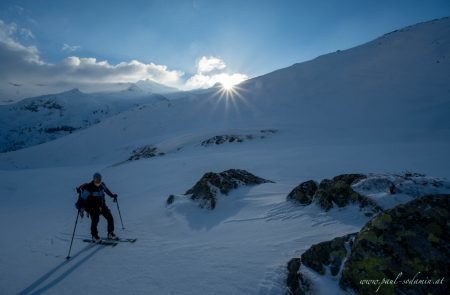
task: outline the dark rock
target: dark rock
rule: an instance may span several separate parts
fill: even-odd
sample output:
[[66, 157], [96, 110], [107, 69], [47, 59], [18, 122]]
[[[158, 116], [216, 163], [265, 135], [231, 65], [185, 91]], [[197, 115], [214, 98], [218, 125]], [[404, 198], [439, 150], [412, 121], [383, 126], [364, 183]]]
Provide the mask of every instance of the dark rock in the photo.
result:
[[298, 272], [301, 265], [301, 262], [299, 258], [294, 258], [289, 261], [287, 266], [288, 270], [287, 281], [286, 279], [287, 290], [286, 295], [301, 295], [305, 294], [302, 287], [303, 287], [305, 281], [304, 280], [301, 274]]
[[260, 138], [262, 139], [266, 138], [267, 135], [274, 134], [278, 131], [274, 129], [262, 129], [264, 130], [259, 130], [259, 134], [261, 134], [264, 136], [259, 136], [256, 134], [238, 134], [218, 135], [214, 136], [205, 140], [201, 142], [201, 145], [206, 147], [208, 146], [215, 145], [219, 145], [227, 143], [239, 143], [243, 142], [247, 140], [252, 140], [256, 138]]
[[[345, 264], [340, 283], [343, 288], [351, 288], [359, 294], [374, 294], [379, 286], [378, 294], [448, 294], [449, 287], [446, 281], [450, 276], [450, 195], [440, 195], [423, 197], [405, 204], [399, 205], [377, 216], [364, 226], [356, 238], [350, 255]], [[420, 280], [432, 279], [432, 284], [417, 283], [413, 284], [405, 283], [375, 285], [367, 285], [359, 283], [364, 279], [381, 280], [395, 280], [401, 274], [397, 281], [405, 282], [414, 278]], [[442, 284], [435, 284], [444, 277]]]
[[363, 179], [367, 178], [367, 176], [363, 174], [340, 174], [342, 175], [335, 176], [333, 179], [333, 181], [341, 181], [345, 182], [349, 186]]
[[218, 145], [223, 144], [227, 142], [231, 143], [236, 141], [237, 142], [241, 142], [243, 141], [243, 137], [239, 135], [218, 135], [203, 141], [202, 141], [201, 145], [203, 146]]
[[350, 204], [358, 203], [361, 209], [362, 208], [370, 207], [373, 212], [378, 212], [382, 210], [374, 201], [367, 197], [361, 195], [352, 189], [351, 185], [366, 177], [360, 174], [344, 174], [335, 177], [331, 180], [327, 179], [322, 180], [318, 188], [313, 197], [313, 201], [317, 203], [321, 208], [327, 211], [334, 207], [334, 204], [340, 207], [344, 207]]
[[274, 134], [278, 132], [278, 130], [276, 129], [263, 129], [259, 131], [264, 134], [266, 133], [273, 134]]
[[49, 127], [44, 129], [44, 132], [49, 133], [63, 132], [67, 132], [71, 133], [80, 128], [76, 128], [71, 126], [59, 126], [57, 127]]
[[212, 173], [214, 172], [205, 173], [201, 179], [191, 188], [184, 195], [191, 195], [191, 199], [195, 200], [199, 202], [200, 207], [205, 208], [214, 209], [216, 204], [216, 195], [219, 193], [226, 195], [233, 189], [235, 189], [242, 185], [253, 185], [272, 182], [272, 181], [258, 177], [244, 170], [235, 169], [231, 169], [220, 173]]
[[166, 202], [168, 206], [169, 205], [172, 204], [174, 202], [175, 196], [174, 195], [170, 195], [167, 200]]
[[318, 186], [316, 182], [312, 180], [311, 180], [304, 182], [299, 185], [292, 190], [287, 197], [288, 200], [294, 200], [304, 205], [309, 205], [312, 201], [314, 195], [318, 188]]
[[342, 263], [344, 259], [347, 255], [346, 245], [345, 244], [350, 242], [356, 235], [356, 234], [350, 234], [343, 237], [339, 237], [334, 239], [330, 241], [324, 242], [311, 246], [306, 252], [302, 254], [301, 259], [302, 263], [320, 274], [324, 275], [326, 271], [324, 266], [328, 266], [333, 276], [337, 275], [341, 267]]
[[144, 146], [133, 150], [132, 155], [128, 158], [128, 162], [129, 161], [144, 159], [149, 158], [157, 156], [161, 156], [165, 154], [159, 151], [158, 151], [157, 147], [151, 146]]
[[426, 175], [421, 173], [411, 172], [405, 172], [403, 175], [404, 178], [409, 179], [417, 177], [425, 177]]

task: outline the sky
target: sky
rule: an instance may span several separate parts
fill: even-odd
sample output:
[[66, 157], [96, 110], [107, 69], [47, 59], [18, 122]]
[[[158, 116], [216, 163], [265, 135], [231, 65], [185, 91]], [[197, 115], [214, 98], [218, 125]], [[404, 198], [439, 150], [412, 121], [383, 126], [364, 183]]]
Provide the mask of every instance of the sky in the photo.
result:
[[450, 0], [322, 0], [246, 0], [146, 0], [125, 1], [81, 0], [76, 1], [32, 0], [15, 1], [1, 0], [0, 7], [0, 97], [8, 94], [8, 89], [28, 88], [31, 92], [57, 85], [61, 88], [97, 83], [101, 84], [131, 82], [148, 79], [182, 89], [207, 88], [218, 82], [234, 83], [317, 57], [327, 53], [350, 48], [372, 40], [390, 31], [421, 22], [443, 17], [450, 16]]

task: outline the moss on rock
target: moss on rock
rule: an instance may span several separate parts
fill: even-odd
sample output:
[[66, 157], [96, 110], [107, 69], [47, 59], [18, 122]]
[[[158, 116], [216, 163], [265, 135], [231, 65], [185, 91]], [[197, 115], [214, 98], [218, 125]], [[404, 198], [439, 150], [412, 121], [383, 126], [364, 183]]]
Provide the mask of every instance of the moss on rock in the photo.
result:
[[343, 261], [347, 254], [347, 250], [345, 244], [350, 242], [350, 240], [354, 238], [357, 234], [351, 234], [343, 237], [339, 237], [332, 240], [324, 242], [311, 246], [306, 252], [302, 254], [301, 259], [302, 263], [320, 274], [324, 275], [327, 272], [325, 267], [329, 267], [332, 276], [336, 276], [340, 269]]
[[335, 204], [338, 207], [344, 207], [350, 204], [359, 204], [360, 208], [370, 207], [374, 213], [382, 210], [376, 203], [367, 197], [359, 194], [350, 187], [353, 184], [367, 176], [360, 174], [343, 174], [333, 178], [332, 180], [326, 179], [322, 180], [318, 188], [313, 197], [313, 201], [317, 203], [321, 208], [327, 211], [334, 207]]
[[402, 204], [379, 215], [366, 224], [357, 236], [350, 255], [344, 267], [340, 283], [343, 288], [351, 288], [359, 294], [374, 294], [379, 286], [378, 294], [445, 294], [448, 289], [448, 285], [445, 281], [441, 284], [412, 284], [404, 283], [376, 285], [361, 284], [361, 280], [395, 280], [400, 273], [400, 281], [416, 278], [418, 280], [430, 279], [434, 282], [442, 278], [450, 278], [450, 228], [448, 220], [450, 220], [450, 195], [422, 197], [406, 204]]
[[299, 185], [292, 190], [287, 197], [288, 200], [293, 200], [303, 205], [308, 205], [312, 203], [312, 200], [314, 195], [318, 188], [318, 186], [316, 182], [312, 180], [311, 180], [304, 182]]

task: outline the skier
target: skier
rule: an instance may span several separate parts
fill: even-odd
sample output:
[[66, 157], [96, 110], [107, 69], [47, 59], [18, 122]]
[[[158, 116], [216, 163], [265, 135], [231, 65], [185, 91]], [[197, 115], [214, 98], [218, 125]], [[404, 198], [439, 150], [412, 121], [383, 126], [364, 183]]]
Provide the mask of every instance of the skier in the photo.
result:
[[82, 217], [85, 210], [91, 219], [91, 233], [93, 241], [99, 243], [101, 240], [98, 234], [97, 226], [99, 222], [100, 215], [103, 215], [107, 221], [108, 239], [118, 240], [118, 238], [114, 232], [114, 219], [109, 209], [106, 205], [105, 198], [105, 193], [109, 195], [113, 200], [113, 202], [117, 202], [117, 194], [113, 194], [102, 181], [102, 177], [100, 173], [95, 173], [91, 182], [84, 184], [77, 188], [77, 192], [79, 193], [79, 198], [76, 204], [76, 206]]

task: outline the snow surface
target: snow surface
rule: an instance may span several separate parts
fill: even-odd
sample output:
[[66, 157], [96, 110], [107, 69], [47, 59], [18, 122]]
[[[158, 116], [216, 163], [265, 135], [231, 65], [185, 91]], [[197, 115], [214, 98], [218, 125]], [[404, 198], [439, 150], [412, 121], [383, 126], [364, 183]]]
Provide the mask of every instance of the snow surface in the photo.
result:
[[[318, 181], [343, 173], [371, 173], [371, 181], [384, 175], [395, 182], [403, 171], [415, 171], [431, 175], [426, 186], [406, 181], [401, 197], [393, 200], [374, 183], [355, 184], [354, 188], [379, 201], [386, 208], [433, 190], [432, 181], [443, 181], [438, 192], [448, 192], [450, 136], [449, 78], [450, 18], [406, 28], [353, 49], [328, 55], [247, 81], [239, 86], [238, 95], [231, 97], [217, 88], [174, 95], [170, 101], [137, 107], [108, 118], [82, 131], [39, 145], [0, 155], [0, 232], [7, 233], [0, 243], [0, 294], [7, 294], [206, 294], [284, 294], [287, 263], [292, 257], [298, 257], [313, 244], [358, 231], [369, 219], [354, 206], [324, 212], [314, 205], [305, 207], [286, 202], [286, 195], [301, 182], [311, 179]], [[108, 201], [114, 217], [118, 236], [139, 238], [135, 244], [122, 243], [114, 247], [89, 245], [79, 240], [88, 237], [90, 220], [82, 219], [78, 225], [71, 260], [65, 261], [75, 220], [76, 186], [89, 180], [95, 171], [103, 173], [105, 183], [119, 196], [120, 208], [126, 229], [122, 232], [115, 204]], [[202, 210], [179, 196], [173, 205], [167, 206], [166, 199], [170, 194], [181, 195], [208, 171], [219, 172], [232, 168], [243, 169], [276, 183], [241, 188], [219, 199], [215, 211]], [[279, 130], [265, 139], [203, 147], [200, 142], [217, 135], [256, 133], [265, 129]], [[135, 149], [146, 145], [158, 146], [170, 152], [163, 156], [123, 163]], [[318, 293], [326, 294], [336, 288], [336, 280], [319, 277]], [[101, 234], [105, 235], [106, 225], [102, 218], [99, 227]]]

